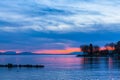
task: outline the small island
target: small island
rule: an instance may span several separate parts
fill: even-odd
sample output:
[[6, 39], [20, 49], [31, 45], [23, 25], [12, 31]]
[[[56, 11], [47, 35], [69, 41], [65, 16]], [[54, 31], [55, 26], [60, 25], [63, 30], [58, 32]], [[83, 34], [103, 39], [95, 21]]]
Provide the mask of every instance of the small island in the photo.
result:
[[25, 64], [26, 65], [18, 64], [20, 65], [14, 64], [9, 63], [4, 65], [2, 64], [0, 64], [0, 67], [11, 68], [44, 68], [46, 66], [42, 65], [37, 65]]

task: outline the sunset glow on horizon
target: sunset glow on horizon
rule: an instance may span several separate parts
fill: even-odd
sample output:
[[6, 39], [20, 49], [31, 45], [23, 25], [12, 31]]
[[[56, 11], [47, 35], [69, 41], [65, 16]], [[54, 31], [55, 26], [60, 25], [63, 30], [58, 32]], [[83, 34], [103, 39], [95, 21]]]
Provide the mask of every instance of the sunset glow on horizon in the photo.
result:
[[[68, 54], [74, 52], [80, 52], [81, 51], [80, 48], [74, 47], [68, 47], [70, 48], [60, 49], [51, 49], [47, 50], [47, 49], [42, 50], [32, 51], [33, 53], [38, 54]], [[28, 52], [30, 51], [26, 51], [14, 50], [0, 50], [0, 52], [4, 53], [5, 52], [16, 52], [18, 54], [22, 52]]]
[[[69, 54], [75, 52], [82, 52], [80, 48], [75, 48], [73, 47], [69, 48], [71, 47], [64, 49], [58, 49], [44, 50], [39, 50], [34, 52], [34, 53], [41, 54], [41, 53], [46, 54]], [[101, 47], [100, 50], [114, 50], [116, 48], [106, 47]]]
[[[69, 54], [75, 52], [82, 52], [80, 48], [74, 47], [68, 47], [64, 49], [46, 49], [33, 51], [32, 52], [36, 54]], [[114, 50], [114, 48], [108, 47], [101, 47], [100, 50], [107, 50], [105, 49], [110, 50]], [[27, 52], [25, 51], [15, 50], [15, 52], [18, 54], [22, 52]], [[14, 50], [0, 50], [0, 52], [4, 52], [2, 53], [9, 51], [14, 51]]]
[[46, 54], [69, 54], [73, 52], [80, 52], [81, 51], [80, 48], [68, 48], [64, 49], [57, 49], [45, 50], [39, 50], [34, 52], [34, 53], [41, 54], [41, 53]]

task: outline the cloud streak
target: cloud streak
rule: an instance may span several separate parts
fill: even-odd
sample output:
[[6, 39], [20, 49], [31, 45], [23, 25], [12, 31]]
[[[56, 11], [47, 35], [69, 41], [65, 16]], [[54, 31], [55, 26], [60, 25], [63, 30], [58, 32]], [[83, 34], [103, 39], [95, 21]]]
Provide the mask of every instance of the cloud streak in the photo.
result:
[[[0, 30], [4, 31], [13, 32], [19, 30], [23, 31], [32, 30], [30, 29], [37, 31], [44, 32], [48, 31], [59, 32], [65, 33], [63, 32], [89, 32], [103, 30], [109, 30], [107, 31], [113, 30], [114, 32], [114, 25], [120, 25], [120, 16], [119, 14], [120, 12], [119, 7], [120, 9], [119, 3], [120, 5], [120, 1], [116, 0], [115, 1], [111, 0], [101, 0], [103, 1], [89, 0], [86, 1], [82, 0], [75, 0], [77, 1], [69, 0], [46, 0], [43, 1], [39, 0], [25, 0], [27, 1], [22, 0], [14, 1], [16, 0], [9, 1], [11, 0], [5, 0], [0, 3], [1, 6], [0, 11], [0, 23], [3, 25], [0, 25]], [[97, 25], [101, 25], [101, 29], [96, 26]], [[119, 27], [116, 27], [116, 30], [120, 30]], [[107, 28], [106, 26], [107, 24]]]

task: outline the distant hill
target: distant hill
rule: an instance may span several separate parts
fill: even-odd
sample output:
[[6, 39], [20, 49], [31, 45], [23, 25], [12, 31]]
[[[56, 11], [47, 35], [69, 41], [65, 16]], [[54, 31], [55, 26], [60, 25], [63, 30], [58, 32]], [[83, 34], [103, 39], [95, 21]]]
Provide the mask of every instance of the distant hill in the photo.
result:
[[8, 52], [4, 52], [3, 55], [16, 55], [16, 52], [12, 51], [6, 51]]
[[1, 55], [36, 55], [34, 53], [30, 52], [25, 52], [17, 53], [13, 51], [9, 51], [5, 52], [2, 52], [4, 53], [0, 52]]
[[3, 55], [3, 52], [0, 52], [0, 55]]

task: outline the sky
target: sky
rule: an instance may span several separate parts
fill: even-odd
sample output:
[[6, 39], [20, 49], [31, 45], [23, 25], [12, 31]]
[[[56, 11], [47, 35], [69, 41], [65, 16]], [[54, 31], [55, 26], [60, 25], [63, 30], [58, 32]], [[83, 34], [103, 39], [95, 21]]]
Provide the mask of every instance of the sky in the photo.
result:
[[78, 52], [79, 50], [79, 46], [85, 44], [93, 43], [95, 45], [103, 46], [107, 43], [119, 41], [120, 39], [119, 34], [120, 36], [120, 0], [3, 0], [1, 1], [0, 2], [0, 51], [11, 51], [24, 52], [28, 51], [32, 52], [41, 53], [60, 54], [60, 53], [64, 54], [74, 52]]

